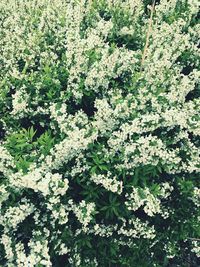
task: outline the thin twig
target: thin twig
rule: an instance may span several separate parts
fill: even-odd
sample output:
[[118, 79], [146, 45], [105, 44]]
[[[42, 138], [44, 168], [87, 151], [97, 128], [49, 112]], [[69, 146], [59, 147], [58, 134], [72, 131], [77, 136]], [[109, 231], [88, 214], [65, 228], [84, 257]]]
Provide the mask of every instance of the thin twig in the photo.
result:
[[152, 27], [153, 15], [155, 7], [155, 0], [153, 0], [151, 7], [151, 12], [148, 25], [148, 29], [146, 37], [146, 41], [144, 49], [142, 56], [141, 65], [141, 69], [142, 71], [142, 66], [143, 66], [147, 51], [149, 42], [149, 39]]

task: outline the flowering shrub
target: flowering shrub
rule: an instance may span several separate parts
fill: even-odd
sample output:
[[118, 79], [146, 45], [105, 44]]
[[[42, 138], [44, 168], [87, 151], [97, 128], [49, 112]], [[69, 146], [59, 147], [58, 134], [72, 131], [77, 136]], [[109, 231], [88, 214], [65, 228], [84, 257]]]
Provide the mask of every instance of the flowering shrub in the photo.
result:
[[199, 44], [200, 26], [198, 18], [199, 0], [157, 0], [155, 4], [147, 0], [0, 0], [0, 191], [0, 266], [18, 267], [66, 266], [99, 267], [132, 267], [197, 266], [200, 255], [199, 239], [200, 235], [200, 187], [199, 183], [200, 161], [200, 131]]

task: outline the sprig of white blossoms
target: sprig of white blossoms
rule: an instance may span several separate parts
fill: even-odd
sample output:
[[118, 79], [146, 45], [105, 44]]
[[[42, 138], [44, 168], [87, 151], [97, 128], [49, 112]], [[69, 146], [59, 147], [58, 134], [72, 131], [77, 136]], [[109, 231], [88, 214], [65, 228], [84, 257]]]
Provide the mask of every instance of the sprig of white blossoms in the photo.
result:
[[29, 97], [24, 88], [22, 87], [21, 89], [16, 91], [14, 95], [13, 93], [12, 99], [12, 103], [13, 109], [11, 113], [11, 115], [16, 115], [20, 117], [23, 117], [24, 115], [24, 111], [27, 110], [28, 104], [28, 99]]
[[192, 199], [195, 205], [199, 208], [200, 206], [200, 188], [196, 187], [195, 187], [193, 191], [193, 194]]
[[14, 167], [15, 166], [13, 157], [10, 154], [4, 146], [0, 143], [0, 170], [6, 177], [11, 174], [12, 174], [12, 167]]
[[196, 257], [200, 257], [200, 246], [199, 241], [192, 241], [192, 247], [193, 245], [192, 249], [192, 253], [193, 252], [198, 256]]
[[8, 189], [7, 186], [6, 187], [3, 183], [1, 186], [0, 184], [0, 208], [1, 210], [1, 206], [3, 202], [7, 200], [10, 194]]
[[142, 222], [139, 218], [135, 218], [128, 220], [123, 219], [125, 218], [121, 218], [122, 224], [112, 224], [108, 225], [102, 224], [94, 224], [93, 227], [87, 229], [87, 234], [91, 233], [95, 235], [97, 235], [101, 237], [106, 237], [108, 238], [112, 236], [118, 236], [118, 240], [121, 239], [123, 240], [124, 237], [131, 237], [132, 242], [134, 238], [141, 238], [154, 239], [156, 235], [156, 233], [154, 227], [149, 226], [148, 222]]
[[51, 195], [51, 194], [55, 196], [57, 195], [61, 195], [61, 196], [65, 194], [68, 188], [68, 179], [64, 178], [63, 179], [61, 174], [55, 173], [53, 174], [49, 172], [45, 173], [42, 171], [43, 170], [39, 168], [32, 171], [31, 171], [25, 175], [21, 172], [12, 175], [10, 179], [12, 186], [16, 186], [20, 188], [28, 188], [32, 189], [36, 192], [40, 192], [45, 196]]
[[151, 217], [155, 215], [156, 214], [161, 214], [165, 218], [169, 216], [168, 212], [162, 210], [161, 199], [162, 198], [166, 199], [170, 196], [171, 192], [174, 188], [167, 183], [167, 182], [162, 185], [159, 193], [157, 194], [158, 196], [153, 195], [148, 187], [142, 188], [132, 188], [132, 192], [130, 194], [126, 194], [127, 201], [125, 203], [128, 209], [131, 210], [135, 211], [139, 209], [141, 207], [143, 207], [144, 212], [149, 216]]
[[[13, 250], [13, 252], [16, 256], [15, 260], [10, 257], [9, 259], [11, 263], [10, 267], [11, 266], [16, 266], [14, 262], [16, 262], [17, 266], [23, 267], [28, 266], [39, 266], [37, 265], [51, 267], [52, 265], [49, 254], [49, 250], [48, 241], [44, 238], [48, 237], [46, 235], [47, 232], [48, 234], [48, 230], [44, 228], [44, 236], [40, 236], [42, 235], [36, 231], [33, 232], [33, 236], [28, 243], [29, 250], [28, 254], [25, 250], [24, 244], [21, 242], [17, 242]], [[4, 246], [8, 246], [10, 244], [6, 243], [6, 239], [4, 236]]]
[[93, 174], [91, 177], [91, 179], [94, 183], [98, 185], [102, 185], [105, 189], [114, 193], [121, 194], [122, 192], [123, 187], [123, 183], [122, 181], [118, 181], [116, 177], [112, 177], [111, 174], [112, 173], [107, 173], [107, 175], [101, 175], [103, 174], [96, 175], [98, 174]]
[[87, 201], [83, 200], [78, 204], [73, 203], [72, 199], [71, 201], [70, 199], [68, 203], [70, 207], [70, 210], [74, 210], [73, 211], [77, 218], [80, 223], [82, 224], [83, 230], [86, 229], [87, 229], [88, 224], [92, 221], [94, 213], [95, 213], [95, 203], [87, 203], [85, 202]]
[[4, 225], [4, 230], [5, 232], [9, 230], [10, 229], [15, 229], [19, 223], [23, 222], [25, 218], [31, 214], [35, 211], [35, 209], [34, 205], [27, 200], [26, 199], [22, 199], [21, 201], [22, 203], [17, 206], [11, 207], [10, 207], [6, 210], [4, 214], [1, 213], [0, 216], [0, 223], [3, 227]]

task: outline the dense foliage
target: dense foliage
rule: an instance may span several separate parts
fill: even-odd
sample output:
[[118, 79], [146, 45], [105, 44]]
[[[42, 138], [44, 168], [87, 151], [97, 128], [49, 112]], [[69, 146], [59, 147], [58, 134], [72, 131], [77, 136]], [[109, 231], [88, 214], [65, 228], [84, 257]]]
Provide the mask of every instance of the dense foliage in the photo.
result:
[[198, 14], [199, 0], [157, 0], [154, 8], [149, 0], [0, 0], [0, 226], [0, 266], [17, 267], [47, 266], [64, 267], [93, 267], [97, 266], [104, 267], [176, 267], [200, 266], [198, 260], [200, 256], [200, 186], [199, 182], [200, 164], [200, 129], [199, 46], [200, 26]]

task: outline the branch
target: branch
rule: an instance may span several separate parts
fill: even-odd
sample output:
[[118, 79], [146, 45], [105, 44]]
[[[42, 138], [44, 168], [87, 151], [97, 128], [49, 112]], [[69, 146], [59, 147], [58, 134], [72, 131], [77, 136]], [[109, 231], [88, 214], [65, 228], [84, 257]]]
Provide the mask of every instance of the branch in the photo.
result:
[[144, 63], [144, 59], [145, 60], [148, 47], [149, 43], [149, 39], [152, 27], [153, 15], [155, 7], [155, 0], [153, 0], [151, 7], [151, 12], [149, 20], [148, 29], [146, 37], [146, 41], [142, 57], [141, 64], [141, 69], [142, 71], [142, 67]]

